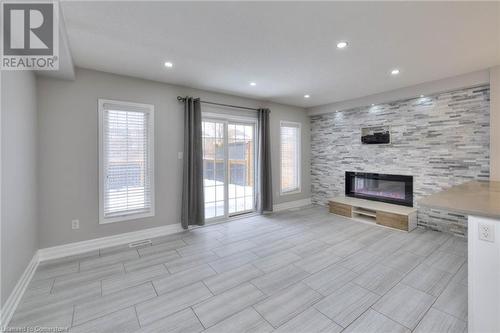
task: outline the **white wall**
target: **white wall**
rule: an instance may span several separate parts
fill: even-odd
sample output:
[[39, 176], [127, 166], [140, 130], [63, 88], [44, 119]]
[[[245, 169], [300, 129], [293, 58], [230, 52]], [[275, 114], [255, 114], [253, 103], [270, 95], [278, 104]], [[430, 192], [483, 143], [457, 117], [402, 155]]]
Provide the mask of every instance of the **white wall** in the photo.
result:
[[38, 247], [38, 230], [37, 181], [37, 123], [36, 100], [36, 82], [34, 74], [28, 71], [2, 71], [1, 76], [1, 236], [1, 301], [2, 307]]
[[[500, 220], [476, 216], [468, 216], [469, 227], [468, 232], [468, 332], [500, 332], [500, 227]], [[493, 240], [489, 241], [480, 239], [479, 226], [486, 226], [490, 228]]]
[[[251, 107], [270, 107], [271, 117], [274, 195], [276, 204], [310, 197], [309, 119], [305, 111], [299, 108], [203, 91], [156, 82], [83, 69], [77, 69], [75, 82], [39, 77], [38, 82], [39, 120], [40, 213], [40, 248], [170, 224], [179, 223], [180, 217], [182, 169], [182, 161], [177, 159], [177, 153], [183, 150], [183, 106], [175, 97], [189, 95], [198, 96], [205, 100]], [[155, 104], [155, 169], [156, 213], [154, 217], [102, 225], [98, 225], [98, 169], [97, 98], [105, 98]], [[281, 119], [302, 122], [302, 193], [283, 197], [276, 194], [279, 190], [279, 123]], [[71, 230], [71, 219], [80, 219], [80, 230]]]

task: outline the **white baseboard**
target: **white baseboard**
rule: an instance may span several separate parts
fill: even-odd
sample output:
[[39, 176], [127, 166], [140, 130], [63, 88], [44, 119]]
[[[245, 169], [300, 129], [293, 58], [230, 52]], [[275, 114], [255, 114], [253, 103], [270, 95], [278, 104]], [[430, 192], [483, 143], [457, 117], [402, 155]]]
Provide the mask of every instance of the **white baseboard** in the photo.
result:
[[38, 266], [39, 262], [38, 252], [35, 253], [21, 276], [18, 281], [13, 290], [7, 299], [1, 311], [1, 327], [7, 327], [14, 313], [26, 290]]
[[273, 206], [273, 212], [277, 212], [293, 208], [297, 208], [309, 205], [311, 205], [311, 198], [307, 198], [305, 199], [297, 200], [274, 205]]
[[180, 224], [173, 224], [164, 226], [152, 228], [110, 236], [72, 243], [41, 249], [38, 252], [40, 261], [44, 261], [54, 259], [75, 255], [100, 249], [129, 243], [151, 238], [162, 236], [179, 232], [183, 230]]

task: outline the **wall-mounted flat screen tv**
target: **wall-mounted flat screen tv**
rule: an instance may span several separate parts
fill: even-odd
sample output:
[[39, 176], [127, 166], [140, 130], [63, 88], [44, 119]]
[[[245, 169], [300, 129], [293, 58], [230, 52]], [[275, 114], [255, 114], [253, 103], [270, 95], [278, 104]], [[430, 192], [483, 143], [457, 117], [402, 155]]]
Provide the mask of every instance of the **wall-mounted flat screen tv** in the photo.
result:
[[391, 143], [390, 132], [390, 126], [380, 126], [378, 127], [365, 127], [361, 129], [361, 142], [364, 144], [387, 144]]

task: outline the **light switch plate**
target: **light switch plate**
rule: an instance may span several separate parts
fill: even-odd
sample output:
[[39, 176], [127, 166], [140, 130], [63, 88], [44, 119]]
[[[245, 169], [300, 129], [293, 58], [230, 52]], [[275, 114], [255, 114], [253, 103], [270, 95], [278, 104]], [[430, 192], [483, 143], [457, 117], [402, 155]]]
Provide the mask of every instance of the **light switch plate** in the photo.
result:
[[478, 227], [479, 239], [482, 240], [490, 242], [494, 242], [495, 241], [494, 236], [495, 236], [495, 232], [494, 225], [485, 223], [479, 223]]
[[178, 158], [179, 160], [183, 159], [183, 152], [178, 152]]
[[79, 229], [79, 221], [78, 219], [74, 219], [73, 221], [72, 219], [72, 229], [74, 230]]

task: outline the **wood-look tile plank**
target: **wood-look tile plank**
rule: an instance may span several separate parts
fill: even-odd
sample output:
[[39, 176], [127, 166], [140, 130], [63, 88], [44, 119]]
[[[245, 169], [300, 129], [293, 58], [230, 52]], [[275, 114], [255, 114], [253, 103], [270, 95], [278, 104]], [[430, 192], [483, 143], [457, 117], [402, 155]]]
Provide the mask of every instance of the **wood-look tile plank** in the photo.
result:
[[205, 330], [190, 307], [161, 319], [155, 321], [148, 325], [147, 325], [136, 331], [136, 333], [197, 333]]
[[294, 263], [298, 267], [312, 274], [318, 272], [323, 269], [329, 266], [342, 260], [342, 258], [338, 256], [329, 248], [324, 250], [323, 250], [302, 259]]
[[94, 258], [83, 259], [80, 263], [80, 271], [84, 271], [97, 268], [102, 267], [108, 266], [117, 263], [124, 262], [135, 259], [139, 258], [139, 255], [136, 249], [129, 250]]
[[469, 285], [468, 284], [468, 267], [467, 262], [463, 264], [459, 270], [453, 277], [451, 281], [452, 282], [461, 284], [465, 286]]
[[166, 263], [176, 259], [180, 258], [179, 254], [175, 250], [170, 251], [160, 252], [141, 257], [137, 259], [128, 261], [124, 263], [125, 271], [130, 272], [136, 270], [145, 268], [147, 267]]
[[329, 295], [346, 284], [351, 281], [359, 275], [354, 272], [349, 270], [337, 264], [333, 264], [325, 269], [306, 278], [303, 282], [313, 289], [326, 296]]
[[212, 251], [220, 257], [224, 257], [235, 254], [239, 252], [240, 252], [251, 249], [256, 247], [256, 244], [250, 241], [246, 240], [241, 240], [243, 241], [239, 241], [223, 245], [219, 247], [213, 248]]
[[428, 265], [448, 272], [452, 274], [456, 273], [463, 264], [465, 263], [466, 259], [465, 257], [439, 251], [436, 251], [429, 256], [424, 262]]
[[240, 312], [235, 314], [204, 331], [204, 333], [233, 333], [237, 332], [256, 333], [267, 333], [273, 331], [273, 327], [262, 318], [252, 307], [248, 307]]
[[380, 299], [377, 303], [373, 305], [373, 309], [406, 327], [413, 330], [424, 315], [434, 302], [436, 298], [423, 292], [402, 284], [398, 284]]
[[467, 330], [467, 326], [466, 322], [458, 319], [450, 315], [436, 309], [431, 308], [423, 318], [413, 332], [418, 333], [441, 333], [445, 332], [452, 333], [465, 333]]
[[218, 258], [217, 256], [211, 253], [201, 253], [199, 254], [185, 257], [181, 257], [176, 259], [171, 260], [165, 263], [165, 265], [169, 271], [172, 274], [191, 268], [207, 263], [217, 260]]
[[401, 282], [402, 283], [436, 297], [440, 295], [445, 288], [449, 282], [452, 276], [450, 273], [443, 271], [425, 264], [420, 264], [404, 278]]
[[209, 265], [203, 264], [174, 274], [157, 279], [153, 279], [153, 284], [156, 290], [159, 294], [163, 294], [174, 291], [180, 288], [185, 287], [189, 285], [215, 275], [216, 273]]
[[349, 239], [344, 241], [343, 241], [334, 245], [330, 247], [331, 251], [337, 255], [343, 258], [345, 258], [353, 254], [366, 247], [366, 246], [354, 240]]
[[72, 322], [73, 310], [73, 306], [71, 305], [62, 306], [56, 305], [50, 305], [23, 311], [17, 310], [14, 314], [9, 324], [9, 327], [36, 327], [34, 326], [43, 327], [70, 327]]
[[159, 296], [138, 304], [136, 306], [137, 313], [141, 327], [152, 323], [157, 320], [196, 304], [213, 296], [209, 289], [205, 287], [203, 283], [199, 282], [196, 283]]
[[204, 327], [210, 327], [230, 316], [257, 302], [264, 297], [264, 294], [254, 286], [247, 283], [224, 292], [194, 306], [193, 309], [199, 319], [202, 323]]
[[209, 265], [218, 273], [222, 273], [236, 268], [254, 261], [258, 259], [259, 257], [253, 253], [248, 251], [245, 251], [232, 255], [210, 262]]
[[383, 315], [374, 310], [370, 309], [364, 313], [355, 321], [348, 327], [342, 333], [364, 333], [373, 332], [396, 333], [410, 333], [411, 331], [407, 328], [395, 322]]
[[276, 242], [273, 242], [269, 244], [257, 247], [253, 249], [251, 249], [251, 251], [260, 257], [266, 257], [286, 250], [291, 248], [291, 247], [295, 246], [293, 243], [285, 239], [284, 240], [280, 240]]
[[299, 243], [289, 250], [303, 258], [310, 256], [319, 252], [329, 247], [330, 245], [326, 243], [319, 240], [314, 239], [303, 243]]
[[140, 327], [133, 306], [125, 309], [118, 311], [73, 327], [70, 330], [71, 333], [124, 333], [134, 332]]
[[387, 292], [393, 287], [404, 277], [404, 273], [383, 265], [379, 264], [373, 266], [353, 280], [353, 282], [371, 291], [380, 295], [383, 295]]
[[266, 294], [270, 295], [281, 290], [286, 288], [302, 280], [310, 274], [292, 264], [279, 269], [261, 276], [257, 278], [252, 280], [251, 283], [253, 284]]
[[348, 256], [344, 259], [339, 262], [340, 265], [357, 273], [361, 273], [367, 270], [374, 265], [378, 263], [382, 259], [376, 255], [371, 252], [363, 251], [365, 250], [361, 250]]
[[254, 306], [254, 307], [272, 326], [276, 328], [283, 324], [311, 306], [313, 304], [322, 297], [319, 293], [308, 287], [302, 283], [298, 283], [279, 292], [271, 296]]
[[101, 295], [101, 288], [100, 281], [95, 281], [90, 283], [72, 287], [52, 294], [35, 296], [27, 299], [23, 299], [21, 303], [18, 305], [17, 312], [22, 312], [26, 310], [42, 309], [45, 307], [66, 307]]
[[288, 333], [293, 332], [300, 333], [298, 332], [317, 333], [324, 332], [333, 333], [337, 333], [342, 332], [343, 328], [332, 321], [327, 317], [315, 309], [314, 308], [310, 308], [298, 315], [281, 326], [274, 332], [279, 333]]
[[88, 284], [116, 274], [124, 273], [123, 264], [120, 263], [108, 266], [90, 270], [82, 272], [73, 273], [69, 274], [56, 278], [52, 290], [53, 293], [78, 286]]
[[450, 283], [441, 294], [436, 301], [433, 306], [437, 309], [454, 316], [467, 322], [468, 316], [468, 309], [467, 305], [468, 295], [468, 288], [462, 284], [456, 283]]
[[86, 252], [53, 259], [44, 260], [40, 262], [38, 267], [41, 269], [44, 267], [51, 266], [56, 266], [59, 264], [69, 263], [73, 262], [73, 263], [86, 258], [98, 257], [100, 252], [99, 250], [92, 250]]
[[180, 239], [176, 240], [174, 240], [165, 242], [150, 246], [138, 249], [138, 252], [140, 256], [145, 256], [158, 253], [171, 251], [176, 249], [181, 248], [187, 245], [185, 242]]
[[203, 281], [208, 288], [216, 295], [235, 287], [243, 283], [253, 279], [264, 274], [258, 269], [250, 264], [248, 264], [229, 271], [209, 277]]
[[23, 299], [28, 299], [37, 296], [41, 296], [41, 295], [45, 296], [49, 294], [55, 280], [54, 278], [50, 278], [43, 280], [31, 281], [26, 290], [23, 296]]
[[346, 327], [350, 324], [378, 300], [379, 296], [372, 292], [354, 284], [348, 283], [334, 292], [330, 295], [314, 305], [315, 308], [341, 326]]
[[409, 252], [399, 250], [388, 256], [383, 258], [380, 262], [386, 266], [390, 267], [399, 271], [403, 273], [408, 273], [420, 263], [424, 260], [424, 258]]
[[75, 326], [85, 322], [133, 305], [152, 298], [156, 296], [156, 293], [151, 283], [147, 283], [139, 286], [129, 288], [107, 295], [95, 298], [75, 305], [75, 312], [73, 322]]
[[151, 266], [146, 268], [114, 276], [109, 277], [102, 280], [102, 294], [105, 295], [112, 293], [131, 287], [136, 286], [160, 277], [170, 275], [165, 266], [160, 264], [160, 265]]
[[152, 243], [152, 245], [156, 245], [161, 243], [168, 242], [181, 239], [189, 234], [190, 231], [182, 231], [177, 233], [163, 236], [157, 237], [155, 237], [151, 239]]
[[65, 262], [42, 266], [37, 269], [31, 281], [45, 280], [46, 279], [53, 278], [70, 274], [75, 273], [79, 271], [79, 265], [78, 260], [74, 262]]
[[[109, 308], [102, 310], [103, 315], [78, 324], [87, 331], [126, 332], [133, 324], [134, 315], [128, 310], [137, 308], [142, 326], [139, 332], [198, 332], [205, 329], [191, 308], [244, 286], [252, 285], [265, 295], [254, 304], [230, 306], [221, 305], [214, 311], [206, 311], [206, 322], [218, 322], [209, 328], [209, 332], [269, 332], [273, 327], [295, 333], [313, 332], [317, 329], [326, 332], [337, 332], [341, 325], [314, 307], [334, 295], [350, 284], [352, 289], [360, 288], [376, 299], [381, 297], [398, 283], [404, 288], [412, 288], [440, 299], [428, 311], [415, 330], [419, 332], [448, 329], [459, 331], [466, 324], [467, 290], [466, 240], [433, 231], [418, 229], [409, 233], [395, 232], [360, 223], [331, 214], [323, 206], [285, 211], [268, 215], [247, 217], [226, 223], [217, 224], [152, 239], [152, 246], [137, 248], [137, 257], [126, 244], [41, 263], [11, 322], [19, 326], [70, 326], [73, 320], [73, 307], [150, 283], [160, 296], [155, 296], [136, 305], [134, 297], [108, 302]], [[347, 327], [345, 331], [407, 331], [403, 325], [374, 310], [369, 309]], [[337, 311], [344, 310], [344, 318], [363, 309], [363, 298], [357, 301], [355, 290], [350, 297], [338, 295], [336, 300], [348, 297]], [[381, 309], [402, 322], [411, 319], [418, 310], [406, 316], [402, 307], [393, 311]], [[261, 272], [253, 263], [265, 266], [268, 261], [268, 272]], [[411, 296], [405, 296], [410, 304], [421, 304]], [[255, 310], [264, 308], [264, 303], [269, 309], [261, 315]], [[322, 310], [334, 312], [334, 303]], [[301, 259], [290, 262], [286, 260], [296, 255]], [[398, 282], [399, 277], [395, 272], [408, 275]], [[131, 325], [120, 326], [123, 320], [129, 320]], [[364, 290], [358, 283], [375, 291]], [[420, 257], [429, 257], [420, 263]], [[295, 288], [306, 290], [290, 292]], [[84, 268], [80, 272], [80, 260]]]
[[185, 257], [191, 256], [194, 255], [201, 253], [207, 253], [216, 254], [212, 252], [211, 253], [211, 249], [218, 247], [222, 245], [223, 244], [217, 241], [213, 241], [209, 243], [204, 243], [189, 245], [182, 247], [176, 249], [176, 250], [180, 256]]
[[266, 257], [254, 261], [251, 263], [259, 269], [265, 272], [270, 272], [278, 269], [294, 262], [301, 260], [301, 257], [291, 252], [287, 251], [282, 251]]
[[426, 235], [421, 235], [410, 242], [406, 243], [404, 247], [405, 251], [413, 253], [420, 256], [426, 257], [437, 250], [441, 245], [440, 243], [432, 241], [426, 238]]
[[460, 256], [466, 257], [467, 255], [467, 239], [458, 237], [451, 237], [444, 243], [438, 248], [438, 251], [449, 253]]

